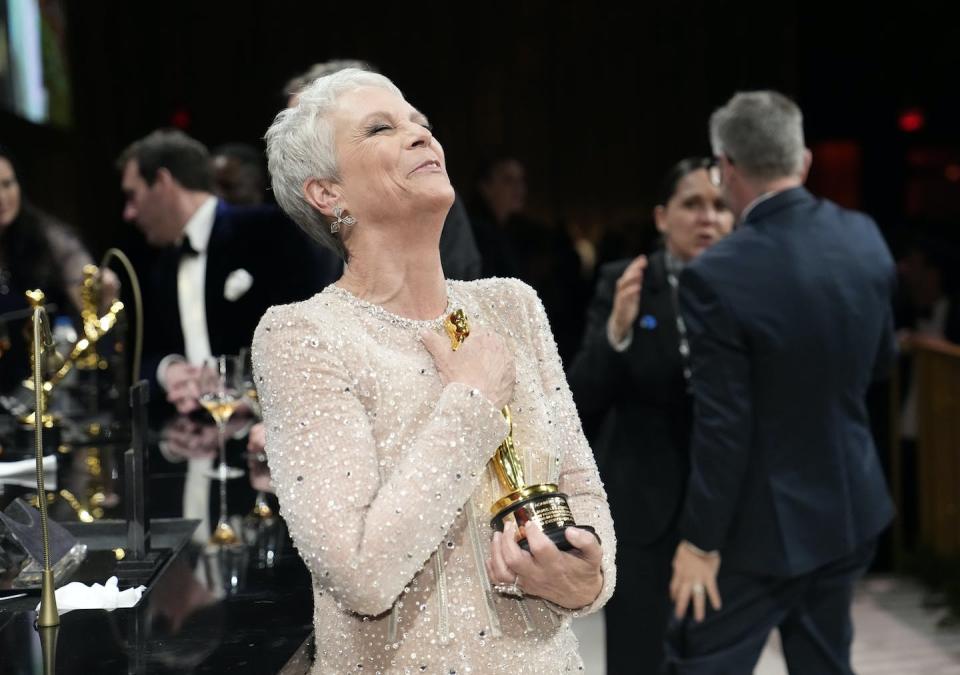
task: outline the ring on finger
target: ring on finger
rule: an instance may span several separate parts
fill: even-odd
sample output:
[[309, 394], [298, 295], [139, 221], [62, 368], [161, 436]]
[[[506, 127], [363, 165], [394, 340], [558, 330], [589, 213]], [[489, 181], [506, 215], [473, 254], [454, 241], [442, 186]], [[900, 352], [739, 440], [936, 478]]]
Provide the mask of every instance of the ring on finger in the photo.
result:
[[520, 575], [516, 575], [514, 580], [511, 584], [499, 583], [494, 585], [492, 589], [501, 594], [520, 599], [524, 597], [524, 593], [518, 582]]
[[691, 593], [695, 596], [703, 596], [705, 593], [705, 588], [703, 584], [699, 582], [695, 582], [691, 587]]

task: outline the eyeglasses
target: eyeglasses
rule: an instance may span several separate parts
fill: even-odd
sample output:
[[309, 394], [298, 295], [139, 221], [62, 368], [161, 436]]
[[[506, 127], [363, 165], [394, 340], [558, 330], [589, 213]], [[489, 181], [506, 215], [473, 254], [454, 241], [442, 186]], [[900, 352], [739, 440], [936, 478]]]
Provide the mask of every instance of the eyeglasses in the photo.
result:
[[710, 181], [713, 186], [719, 188], [722, 183], [722, 172], [719, 163], [719, 158], [716, 156], [712, 156], [707, 161], [705, 167]]
[[[722, 185], [723, 181], [722, 169], [720, 165], [720, 156], [714, 155], [707, 160], [705, 168], [707, 171], [710, 182], [716, 187], [720, 187]], [[723, 156], [726, 160], [728, 164], [732, 165], [736, 162], [728, 155], [724, 154]]]

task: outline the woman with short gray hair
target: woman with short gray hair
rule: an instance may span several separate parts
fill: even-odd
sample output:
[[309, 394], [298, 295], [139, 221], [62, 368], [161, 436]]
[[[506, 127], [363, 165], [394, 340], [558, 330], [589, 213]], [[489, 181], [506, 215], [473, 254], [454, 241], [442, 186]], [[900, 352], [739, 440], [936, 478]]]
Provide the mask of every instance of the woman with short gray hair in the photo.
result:
[[[349, 68], [317, 80], [301, 92], [297, 105], [280, 113], [266, 134], [270, 170], [278, 203], [316, 240], [338, 252], [347, 262], [342, 278], [308, 301], [271, 309], [262, 319], [252, 345], [267, 434], [266, 449], [283, 515], [314, 580], [317, 659], [313, 673], [539, 673], [576, 672], [582, 665], [570, 624], [571, 616], [599, 610], [613, 591], [615, 539], [606, 498], [574, 407], [543, 307], [532, 289], [516, 280], [447, 281], [437, 248], [444, 219], [454, 197], [441, 148], [425, 119], [384, 76]], [[522, 532], [508, 523], [501, 534], [488, 525], [491, 507], [504, 493], [488, 461], [511, 433], [526, 484], [558, 484], [577, 523], [597, 533], [569, 526], [553, 541], [531, 520]], [[455, 343], [443, 333], [455, 310], [463, 310], [471, 325], [457, 324]], [[508, 404], [513, 414], [509, 425], [501, 410]]]

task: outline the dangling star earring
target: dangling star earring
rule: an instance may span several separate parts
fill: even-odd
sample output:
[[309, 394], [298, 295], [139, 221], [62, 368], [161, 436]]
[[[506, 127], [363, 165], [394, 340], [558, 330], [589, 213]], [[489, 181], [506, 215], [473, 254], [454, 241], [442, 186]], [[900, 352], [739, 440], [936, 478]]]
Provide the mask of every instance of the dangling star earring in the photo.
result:
[[337, 219], [330, 224], [330, 230], [333, 235], [339, 232], [341, 228], [341, 224], [349, 226], [356, 224], [356, 219], [350, 215], [343, 216], [343, 209], [339, 206], [334, 206], [334, 215]]

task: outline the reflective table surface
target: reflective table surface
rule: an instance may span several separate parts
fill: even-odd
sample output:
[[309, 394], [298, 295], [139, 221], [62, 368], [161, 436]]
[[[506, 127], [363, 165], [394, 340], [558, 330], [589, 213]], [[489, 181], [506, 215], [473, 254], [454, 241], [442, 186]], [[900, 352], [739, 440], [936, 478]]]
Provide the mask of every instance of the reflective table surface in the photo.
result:
[[[306, 642], [312, 631], [312, 596], [310, 575], [292, 546], [270, 489], [269, 472], [261, 454], [246, 451], [246, 436], [253, 419], [237, 415], [228, 425], [227, 464], [244, 469], [242, 477], [219, 481], [217, 431], [205, 413], [170, 418], [151, 432], [146, 510], [152, 518], [187, 518], [200, 520], [189, 544], [166, 564], [135, 608], [113, 610], [78, 610], [62, 615], [57, 645], [56, 672], [62, 674], [152, 674], [219, 673], [268, 675], [281, 672], [295, 654], [301, 663], [309, 664]], [[56, 452], [57, 466], [47, 477], [49, 511], [54, 520], [75, 523], [124, 518], [122, 456], [130, 441], [115, 427], [111, 432], [68, 437]], [[34, 627], [37, 594], [7, 600], [11, 570], [0, 570], [0, 675], [31, 675], [43, 673], [39, 636]], [[37, 500], [32, 473], [0, 477], [0, 510], [16, 499]], [[221, 504], [238, 542], [226, 546], [210, 543], [221, 516]], [[21, 450], [12, 436], [0, 436], [7, 458]]]

